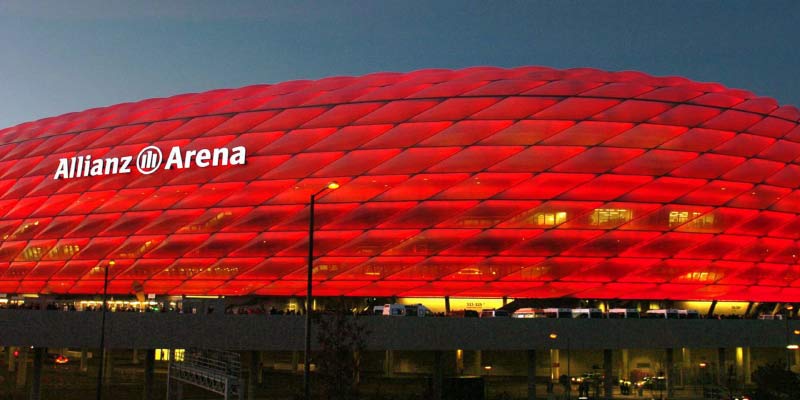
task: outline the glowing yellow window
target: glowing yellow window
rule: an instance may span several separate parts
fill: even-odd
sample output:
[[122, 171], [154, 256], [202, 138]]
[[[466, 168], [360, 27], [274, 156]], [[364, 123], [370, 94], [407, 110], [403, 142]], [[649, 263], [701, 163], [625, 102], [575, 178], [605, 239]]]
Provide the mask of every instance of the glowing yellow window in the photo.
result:
[[688, 222], [690, 227], [703, 228], [713, 226], [715, 222], [715, 218], [713, 214], [708, 214], [704, 215], [700, 212], [680, 211], [671, 211], [669, 215], [669, 226], [672, 227], [685, 224]]
[[591, 219], [593, 225], [615, 225], [630, 221], [632, 218], [632, 212], [627, 209], [594, 209]]
[[537, 225], [542, 225], [553, 226], [561, 224], [565, 222], [567, 217], [567, 212], [547, 212], [545, 213], [539, 213], [535, 214], [535, 220]]

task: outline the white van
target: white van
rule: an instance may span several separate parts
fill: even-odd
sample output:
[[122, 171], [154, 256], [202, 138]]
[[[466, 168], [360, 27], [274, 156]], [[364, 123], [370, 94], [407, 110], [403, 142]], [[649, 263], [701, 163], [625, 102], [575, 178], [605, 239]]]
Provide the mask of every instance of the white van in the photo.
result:
[[428, 316], [432, 314], [430, 310], [422, 304], [410, 305], [405, 305], [396, 303], [394, 304], [385, 304], [382, 311], [384, 316], [406, 316], [421, 317]]
[[568, 308], [546, 308], [543, 310], [546, 318], [572, 318], [572, 309]]
[[694, 310], [690, 310], [678, 309], [679, 319], [700, 319], [700, 315], [698, 311]]
[[608, 319], [636, 319], [640, 318], [640, 314], [637, 309], [617, 308], [608, 309], [607, 316]]
[[545, 317], [544, 313], [542, 309], [530, 308], [520, 308], [513, 312], [511, 316], [514, 318], [541, 318]]
[[383, 315], [383, 311], [385, 307], [382, 305], [376, 305], [378, 306], [373, 306], [373, 310], [372, 314], [375, 315]]
[[571, 317], [575, 319], [599, 319], [603, 318], [603, 314], [601, 310], [596, 308], [577, 308], [571, 310]]

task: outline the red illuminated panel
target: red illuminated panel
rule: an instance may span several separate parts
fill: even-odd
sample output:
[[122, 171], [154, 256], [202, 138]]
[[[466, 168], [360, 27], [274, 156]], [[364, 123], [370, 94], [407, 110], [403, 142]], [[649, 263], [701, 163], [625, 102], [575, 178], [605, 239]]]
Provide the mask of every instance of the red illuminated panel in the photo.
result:
[[696, 245], [711, 238], [711, 235], [703, 234], [676, 233], [666, 233], [644, 244], [623, 253], [624, 256], [636, 257], [651, 256], [665, 258], [669, 257], [683, 249]]
[[424, 257], [417, 256], [415, 257], [392, 257], [382, 256], [373, 258], [335, 276], [333, 279], [378, 281], [388, 276], [393, 275], [411, 265], [417, 264], [423, 261]]
[[634, 124], [624, 123], [615, 123], [603, 122], [585, 121], [569, 128], [542, 141], [543, 145], [591, 146], [605, 141], [623, 132], [632, 128]]
[[456, 123], [418, 144], [421, 146], [440, 146], [471, 145], [480, 140], [497, 132], [509, 127], [512, 123], [509, 121], [465, 121]]
[[596, 147], [588, 150], [564, 162], [553, 168], [553, 171], [560, 172], [583, 173], [604, 173], [624, 163], [628, 160], [640, 155], [644, 152], [639, 149]]
[[[261, 85], [155, 99], [79, 112], [0, 130], [0, 293], [96, 294], [102, 290], [103, 273], [111, 260], [109, 289], [112, 294], [150, 293], [179, 295], [302, 296], [305, 292], [311, 195], [316, 195], [313, 275], [319, 296], [420, 296], [645, 299], [800, 301], [800, 274], [794, 272], [800, 256], [800, 196], [800, 111], [738, 89], [637, 73], [575, 69], [477, 67], [463, 70], [428, 70]], [[140, 170], [137, 157], [150, 144], [162, 150], [163, 160], [154, 170]], [[215, 152], [244, 150], [242, 162], [194, 162]], [[89, 157], [99, 164], [77, 175], [76, 160]], [[337, 190], [325, 189], [331, 180], [340, 183]], [[121, 163], [105, 170], [105, 162]]]
[[503, 129], [479, 142], [479, 144], [488, 145], [530, 145], [535, 144], [545, 138], [549, 137], [574, 125], [574, 122], [562, 120], [522, 120], [507, 128]]

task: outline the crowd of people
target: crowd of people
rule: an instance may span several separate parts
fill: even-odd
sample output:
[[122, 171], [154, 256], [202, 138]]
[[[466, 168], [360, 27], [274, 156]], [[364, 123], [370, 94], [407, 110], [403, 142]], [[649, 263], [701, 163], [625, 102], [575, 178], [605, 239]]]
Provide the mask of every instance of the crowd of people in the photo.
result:
[[[73, 311], [102, 311], [102, 305], [100, 302], [84, 304], [69, 302], [59, 303], [61, 302], [49, 302], [45, 303], [37, 302], [7, 302], [5, 303], [0, 303], [0, 309], [23, 310]], [[169, 306], [147, 304], [143, 306], [136, 306], [132, 304], [121, 304], [109, 302], [106, 306], [106, 310], [110, 312], [174, 312], [183, 313], [181, 305]]]
[[[123, 303], [110, 301], [107, 305], [107, 312], [186, 313], [196, 314], [201, 313], [210, 314], [214, 312], [214, 306], [200, 307], [193, 305], [188, 306], [179, 302], [175, 303], [154, 302], [142, 303]], [[80, 311], [102, 311], [102, 305], [100, 301], [82, 302], [74, 302], [70, 301], [60, 302], [21, 301], [0, 302], [0, 309], [23, 310]], [[274, 305], [264, 304], [249, 304], [245, 305], [228, 305], [225, 309], [225, 314], [244, 315], [305, 315], [303, 307], [295, 308], [279, 308]], [[710, 316], [700, 314], [701, 319], [782, 319], [786, 316], [780, 313], [769, 318], [764, 318], [764, 314], [753, 314], [747, 316], [740, 314], [714, 314]], [[474, 315], [456, 311], [448, 314], [442, 312], [427, 314], [433, 317], [478, 317], [478, 312]], [[358, 312], [348, 311], [348, 313], [362, 315], [375, 315], [371, 307]], [[797, 318], [790, 315], [789, 319]]]

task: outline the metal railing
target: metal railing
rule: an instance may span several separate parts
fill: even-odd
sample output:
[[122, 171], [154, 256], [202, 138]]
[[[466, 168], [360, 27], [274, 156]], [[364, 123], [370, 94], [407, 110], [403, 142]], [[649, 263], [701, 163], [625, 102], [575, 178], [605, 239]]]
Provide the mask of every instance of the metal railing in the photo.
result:
[[173, 361], [174, 357], [170, 356], [170, 363], [168, 371], [167, 394], [167, 399], [170, 400], [172, 381], [185, 383], [222, 395], [226, 399], [244, 399], [244, 393], [240, 353], [220, 350], [191, 348], [185, 350], [183, 361]]

